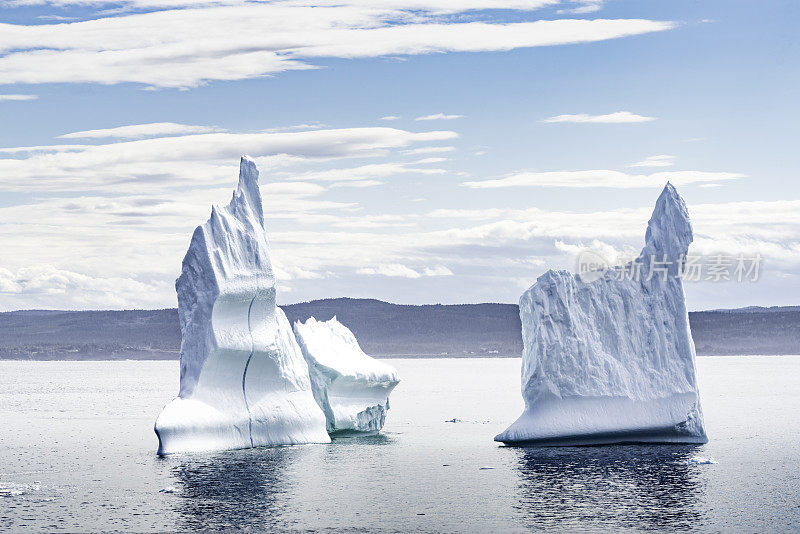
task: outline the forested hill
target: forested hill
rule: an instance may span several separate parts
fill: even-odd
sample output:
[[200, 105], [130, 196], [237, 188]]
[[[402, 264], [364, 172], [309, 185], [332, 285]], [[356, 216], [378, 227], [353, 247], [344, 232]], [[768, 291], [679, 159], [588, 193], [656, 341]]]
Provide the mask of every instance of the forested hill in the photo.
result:
[[[291, 322], [312, 316], [323, 321], [335, 316], [353, 331], [365, 352], [377, 356], [459, 357], [472, 356], [518, 356], [522, 351], [521, 330], [517, 306], [509, 304], [425, 305], [420, 306], [398, 305], [370, 299], [339, 298], [282, 306]], [[159, 310], [93, 311], [40, 311], [34, 310], [0, 313], [0, 359], [164, 359], [177, 358], [180, 345], [180, 333], [176, 309]], [[800, 354], [800, 307], [782, 307], [766, 308], [750, 307], [736, 310], [717, 310], [690, 313], [690, 321], [698, 354]]]

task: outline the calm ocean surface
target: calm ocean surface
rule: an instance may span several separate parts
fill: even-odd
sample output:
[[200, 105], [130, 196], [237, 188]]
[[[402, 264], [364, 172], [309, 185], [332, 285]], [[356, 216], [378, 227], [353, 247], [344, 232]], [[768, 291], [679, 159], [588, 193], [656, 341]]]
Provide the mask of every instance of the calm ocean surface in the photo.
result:
[[[700, 357], [698, 361], [702, 400], [710, 443], [702, 446], [631, 446], [523, 449], [498, 446], [491, 438], [520, 414], [519, 359], [392, 360], [403, 380], [391, 397], [391, 407], [384, 433], [376, 437], [336, 439], [332, 444], [273, 448], [160, 458], [155, 455], [157, 440], [151, 428], [158, 412], [178, 390], [178, 362], [0, 362], [0, 531], [182, 531], [193, 529], [412, 531], [638, 530], [789, 531], [800, 528], [800, 356], [764, 357]], [[686, 461], [694, 456], [713, 457], [717, 465], [690, 465]]]

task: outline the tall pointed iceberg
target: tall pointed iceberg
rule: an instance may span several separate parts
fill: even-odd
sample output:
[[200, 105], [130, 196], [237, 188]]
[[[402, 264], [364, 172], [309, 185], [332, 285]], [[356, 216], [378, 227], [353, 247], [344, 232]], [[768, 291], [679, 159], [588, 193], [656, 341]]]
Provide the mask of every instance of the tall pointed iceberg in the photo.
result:
[[520, 312], [523, 332], [522, 393], [526, 404], [523, 414], [494, 440], [511, 444], [526, 443], [549, 445], [636, 442], [703, 443], [707, 441], [700, 405], [695, 366], [695, 350], [690, 331], [684, 291], [680, 272], [693, 236], [687, 209], [674, 187], [668, 183], [658, 199], [646, 232], [646, 243], [639, 257], [632, 262], [583, 277], [564, 271], [548, 271], [520, 298]]
[[325, 419], [312, 394], [308, 367], [285, 315], [276, 305], [275, 281], [264, 223], [257, 168], [252, 160], [242, 157], [238, 185], [228, 206], [213, 207], [209, 220], [195, 229], [176, 284], [182, 339], [180, 359], [180, 395], [165, 407], [154, 425], [159, 439], [159, 454], [178, 452], [243, 448], [256, 446], [330, 442]]

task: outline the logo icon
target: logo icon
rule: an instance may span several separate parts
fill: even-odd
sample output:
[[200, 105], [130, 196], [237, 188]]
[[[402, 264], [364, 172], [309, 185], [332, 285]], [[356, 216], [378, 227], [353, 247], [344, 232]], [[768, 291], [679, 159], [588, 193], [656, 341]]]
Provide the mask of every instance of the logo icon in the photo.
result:
[[586, 283], [591, 283], [601, 278], [609, 268], [610, 264], [602, 255], [595, 251], [586, 249], [582, 251], [577, 255], [576, 270], [581, 280]]

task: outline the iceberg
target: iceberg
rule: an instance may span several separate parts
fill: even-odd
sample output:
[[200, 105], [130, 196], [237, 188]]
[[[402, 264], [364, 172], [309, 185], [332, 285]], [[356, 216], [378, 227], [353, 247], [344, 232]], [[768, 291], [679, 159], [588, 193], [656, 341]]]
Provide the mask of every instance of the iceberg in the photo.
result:
[[389, 404], [389, 394], [399, 382], [396, 371], [391, 365], [372, 358], [362, 351], [353, 333], [335, 318], [323, 322], [311, 317], [304, 323], [298, 321], [294, 325], [295, 335], [309, 368], [314, 397], [325, 415], [328, 433], [376, 433], [383, 427]]
[[213, 207], [208, 221], [196, 228], [183, 261], [181, 274], [176, 283], [182, 339], [180, 358], [180, 395], [164, 407], [155, 424], [155, 431], [159, 440], [159, 454], [244, 448], [260, 446], [329, 442], [324, 415], [314, 399], [307, 365], [285, 314], [276, 305], [276, 287], [264, 223], [257, 168], [252, 160], [242, 157], [238, 185], [228, 206]]
[[714, 458], [698, 456], [694, 456], [685, 461], [689, 465], [709, 465], [718, 464], [718, 460], [717, 462]]
[[525, 403], [524, 413], [494, 440], [508, 444], [570, 445], [645, 442], [706, 443], [706, 439], [696, 377], [694, 344], [691, 336], [681, 275], [693, 234], [685, 203], [669, 182], [659, 197], [646, 231], [645, 246], [637, 259], [626, 264], [578, 275], [563, 271], [547, 271], [520, 298], [520, 313], [523, 331], [522, 392]]

